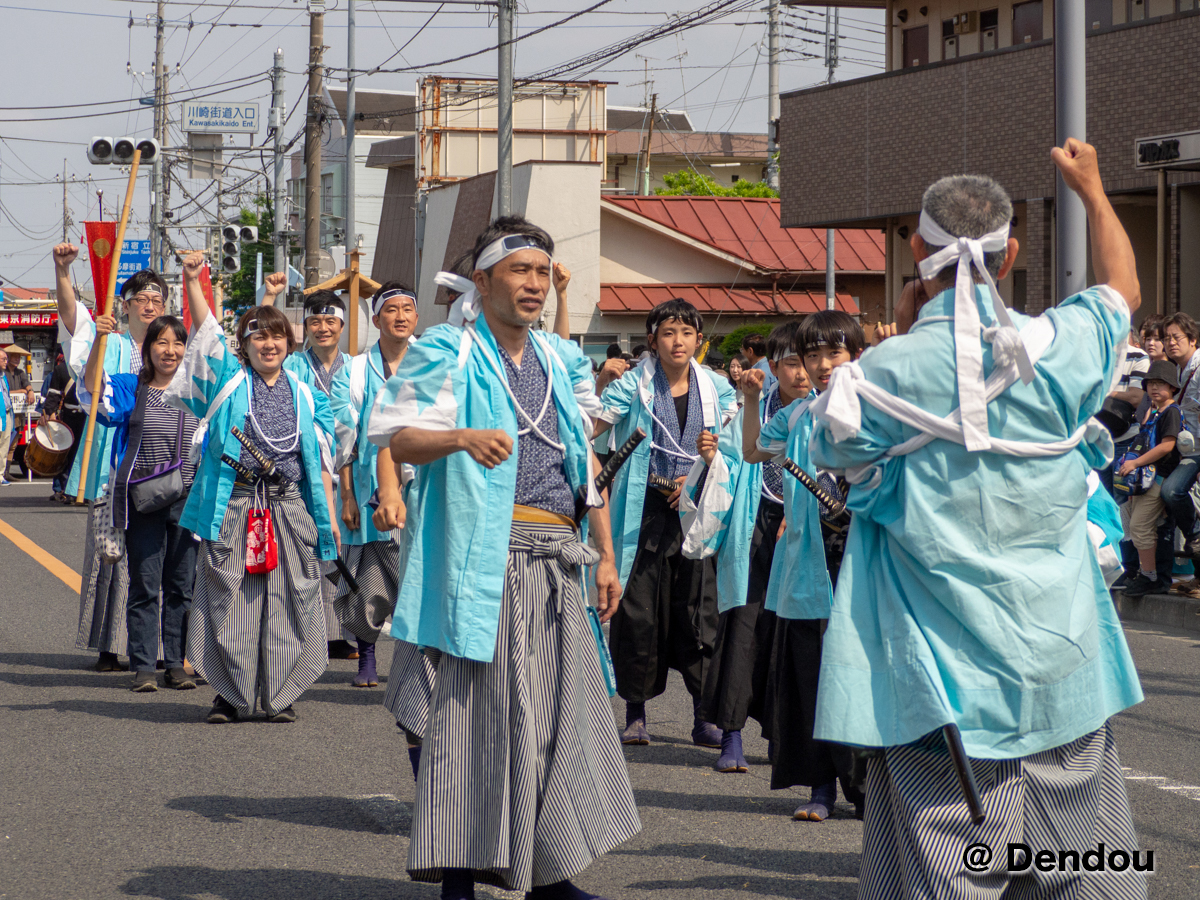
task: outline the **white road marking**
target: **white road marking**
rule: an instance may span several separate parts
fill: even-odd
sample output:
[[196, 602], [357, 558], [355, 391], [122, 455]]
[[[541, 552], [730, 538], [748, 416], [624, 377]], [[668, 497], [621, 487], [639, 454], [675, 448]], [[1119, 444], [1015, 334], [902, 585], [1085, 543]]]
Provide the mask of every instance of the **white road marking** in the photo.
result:
[[1156, 776], [1126, 767], [1122, 767], [1127, 781], [1141, 782], [1164, 791], [1186, 797], [1193, 800], [1200, 801], [1200, 786], [1183, 784], [1164, 777]]

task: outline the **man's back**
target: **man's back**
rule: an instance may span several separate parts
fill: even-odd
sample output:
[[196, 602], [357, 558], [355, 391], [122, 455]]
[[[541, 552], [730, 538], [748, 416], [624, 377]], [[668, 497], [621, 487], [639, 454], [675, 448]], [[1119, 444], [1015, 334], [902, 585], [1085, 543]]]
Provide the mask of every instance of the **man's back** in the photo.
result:
[[[886, 451], [921, 433], [863, 401], [860, 435], [837, 444], [826, 427], [813, 437], [814, 462], [837, 469], [878, 462], [882, 481], [855, 486], [849, 497], [855, 515], [825, 648], [818, 736], [862, 745], [905, 744], [953, 719], [958, 722], [971, 756], [1000, 758], [1019, 756], [1056, 746], [1099, 727], [1107, 717], [1141, 697], [1086, 531], [1086, 475], [1103, 457], [1085, 442], [1077, 449], [1032, 459], [968, 450], [961, 444], [936, 439], [906, 456], [885, 458]], [[1050, 443], [1067, 440], [1098, 410], [1108, 391], [1129, 317], [1124, 303], [1104, 287], [1074, 297], [1045, 315], [1057, 336], [1041, 356], [1032, 384], [1015, 383], [988, 406], [990, 436], [1008, 441]], [[912, 331], [865, 354], [860, 365], [866, 380], [936, 416], [945, 417], [957, 407], [953, 321], [953, 289], [927, 303]], [[868, 711], [840, 720], [826, 713], [834, 707]], [[979, 303], [984, 328], [995, 323], [989, 303]], [[985, 376], [993, 371], [992, 347], [983, 343]], [[1028, 318], [1015, 323], [1029, 335]]]

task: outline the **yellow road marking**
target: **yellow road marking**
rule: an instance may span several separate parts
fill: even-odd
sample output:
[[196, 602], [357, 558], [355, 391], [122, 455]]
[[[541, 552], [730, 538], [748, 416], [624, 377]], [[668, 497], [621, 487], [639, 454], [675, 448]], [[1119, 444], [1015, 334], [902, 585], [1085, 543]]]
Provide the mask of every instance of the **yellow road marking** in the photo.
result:
[[0, 532], [23, 551], [78, 594], [81, 592], [82, 584], [81, 575], [31, 541], [25, 536], [0, 518]]

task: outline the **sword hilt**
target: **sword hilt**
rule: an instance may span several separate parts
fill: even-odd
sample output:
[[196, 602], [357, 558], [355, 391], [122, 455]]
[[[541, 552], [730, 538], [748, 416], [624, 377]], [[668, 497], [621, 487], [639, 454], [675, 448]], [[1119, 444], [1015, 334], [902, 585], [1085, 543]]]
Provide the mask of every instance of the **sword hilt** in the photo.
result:
[[231, 426], [231, 433], [241, 444], [247, 452], [258, 464], [260, 470], [257, 476], [275, 485], [281, 485], [287, 481], [286, 477], [278, 469], [274, 461], [265, 456], [253, 441], [236, 426]]
[[[609, 459], [595, 478], [595, 489], [599, 494], [610, 487], [619, 469], [628, 459], [636, 448], [646, 437], [644, 430], [637, 428], [634, 432]], [[586, 487], [581, 487], [577, 493], [575, 515], [576, 525], [580, 524], [589, 507], [587, 502], [588, 494]]]
[[235, 472], [242, 480], [245, 484], [252, 484], [256, 481], [258, 476], [247, 467], [242, 464], [239, 460], [235, 459], [227, 454], [222, 454], [221, 460], [232, 468]]
[[844, 503], [833, 497], [814, 479], [791, 459], [784, 457], [778, 462], [782, 467], [805, 487], [829, 512], [829, 518], [834, 521], [849, 517]]
[[649, 473], [647, 482], [648, 486], [655, 488], [661, 491], [672, 493], [681, 488], [681, 484], [673, 480], [654, 473]]

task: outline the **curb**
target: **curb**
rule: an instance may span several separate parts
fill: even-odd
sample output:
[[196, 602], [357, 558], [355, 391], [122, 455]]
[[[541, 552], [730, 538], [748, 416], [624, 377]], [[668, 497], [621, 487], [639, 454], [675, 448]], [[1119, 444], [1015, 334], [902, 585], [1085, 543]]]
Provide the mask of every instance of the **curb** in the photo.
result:
[[1200, 632], [1200, 600], [1173, 594], [1149, 594], [1131, 597], [1120, 591], [1113, 591], [1114, 604], [1121, 620], [1175, 628], [1189, 631]]

